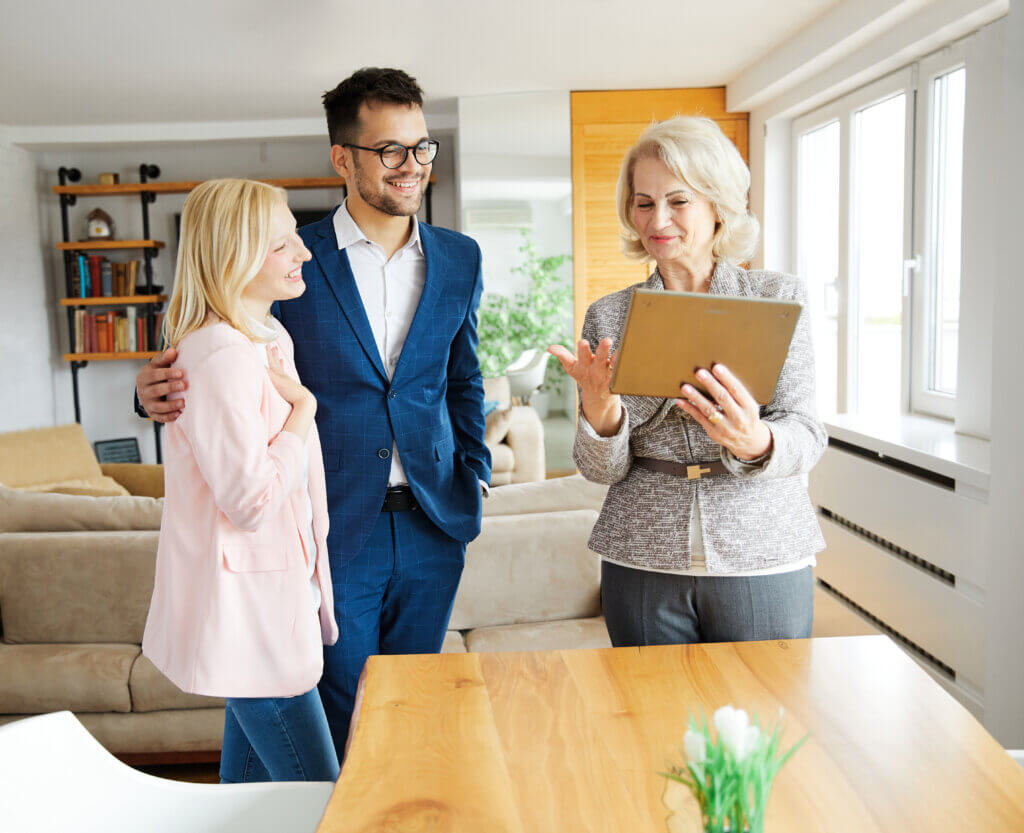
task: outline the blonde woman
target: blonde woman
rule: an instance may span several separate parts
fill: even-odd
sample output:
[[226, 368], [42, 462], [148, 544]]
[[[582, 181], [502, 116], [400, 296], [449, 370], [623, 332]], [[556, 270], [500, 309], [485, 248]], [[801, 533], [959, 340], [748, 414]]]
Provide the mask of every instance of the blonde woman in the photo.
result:
[[143, 653], [183, 691], [227, 698], [220, 773], [222, 782], [281, 780], [335, 780], [340, 767], [317, 688], [323, 666], [322, 646], [337, 641], [327, 548], [328, 518], [321, 451], [314, 420], [316, 400], [297, 378], [290, 335], [268, 313], [273, 302], [300, 296], [305, 289], [300, 267], [311, 256], [298, 236], [283, 191], [256, 181], [224, 179], [205, 182], [190, 193], [182, 212], [181, 241], [173, 295], [166, 316], [166, 337], [188, 379], [188, 389], [178, 395], [188, 403], [179, 419], [167, 427], [165, 445], [165, 503], [158, 548], [155, 584], [143, 642]]
[[[742, 384], [723, 364], [698, 371], [709, 397], [684, 384], [677, 400], [611, 394], [614, 347], [620, 337], [635, 286], [599, 299], [587, 310], [577, 357], [560, 346], [550, 348], [580, 386], [581, 409], [573, 456], [585, 478], [611, 485], [589, 543], [602, 557], [602, 603], [611, 639], [616, 646], [810, 637], [813, 618], [813, 564], [824, 542], [802, 478], [813, 467], [826, 446], [826, 431], [815, 413], [813, 357], [806, 314], [801, 315], [774, 396], [762, 409]], [[755, 253], [759, 225], [747, 208], [750, 173], [736, 149], [711, 119], [681, 116], [650, 126], [624, 158], [616, 196], [625, 252], [629, 257], [654, 260], [656, 267], [644, 288], [805, 301], [805, 289], [797, 278], [773, 272], [745, 270], [738, 265]], [[705, 476], [688, 480], [687, 467], [698, 463]], [[675, 357], [663, 354], [652, 359], [670, 364]]]

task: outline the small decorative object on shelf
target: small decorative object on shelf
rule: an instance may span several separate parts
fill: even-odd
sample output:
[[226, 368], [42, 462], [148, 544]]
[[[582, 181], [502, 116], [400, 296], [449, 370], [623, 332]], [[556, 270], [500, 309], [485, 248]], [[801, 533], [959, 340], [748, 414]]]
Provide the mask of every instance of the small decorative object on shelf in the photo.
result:
[[765, 812], [773, 779], [780, 769], [805, 741], [806, 735], [786, 752], [779, 755], [781, 722], [769, 733], [762, 730], [755, 715], [752, 724], [746, 712], [729, 705], [716, 710], [713, 720], [717, 733], [717, 741], [713, 743], [706, 719], [702, 716], [700, 725], [691, 717], [684, 738], [685, 766], [672, 766], [671, 771], [662, 775], [689, 788], [699, 805], [705, 833], [763, 833]]
[[91, 210], [87, 218], [87, 240], [113, 240], [115, 235], [113, 219], [106, 212], [99, 208]]
[[119, 174], [115, 172], [110, 173], [100, 173], [98, 176], [98, 185], [115, 185], [119, 184]]

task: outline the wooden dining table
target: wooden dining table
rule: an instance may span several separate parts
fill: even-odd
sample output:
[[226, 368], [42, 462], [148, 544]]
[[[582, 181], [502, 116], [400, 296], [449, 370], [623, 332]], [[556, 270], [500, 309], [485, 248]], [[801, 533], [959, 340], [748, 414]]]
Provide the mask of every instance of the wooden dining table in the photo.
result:
[[764, 727], [782, 723], [782, 749], [810, 736], [777, 776], [768, 802], [765, 833], [1007, 833], [1024, 831], [1024, 772], [979, 722], [886, 636], [863, 636], [801, 640], [588, 650], [371, 657], [364, 670], [358, 708], [342, 772], [318, 829], [319, 833], [551, 833], [701, 832], [700, 811], [687, 789], [659, 774], [683, 760], [682, 739], [690, 718], [730, 704], [756, 714]]

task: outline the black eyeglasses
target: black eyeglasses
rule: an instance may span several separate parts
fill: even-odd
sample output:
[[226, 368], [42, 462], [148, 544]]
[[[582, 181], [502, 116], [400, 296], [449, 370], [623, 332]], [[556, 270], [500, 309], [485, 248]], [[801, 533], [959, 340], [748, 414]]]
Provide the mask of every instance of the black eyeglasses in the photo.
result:
[[439, 144], [437, 140], [429, 139], [412, 146], [406, 146], [396, 143], [388, 144], [378, 148], [365, 147], [344, 142], [343, 147], [358, 149], [378, 154], [383, 165], [390, 169], [400, 168], [407, 160], [409, 151], [412, 151], [415, 160], [421, 165], [429, 165], [437, 155]]

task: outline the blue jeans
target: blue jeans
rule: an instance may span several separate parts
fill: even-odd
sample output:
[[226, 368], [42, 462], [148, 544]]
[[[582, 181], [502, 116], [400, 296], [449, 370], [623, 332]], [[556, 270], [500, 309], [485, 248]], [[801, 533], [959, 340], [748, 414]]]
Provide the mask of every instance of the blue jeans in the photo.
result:
[[336, 781], [339, 774], [339, 765], [319, 693], [315, 687], [307, 693], [293, 697], [271, 698], [226, 698], [225, 725], [220, 766], [221, 783], [277, 781]]
[[601, 595], [602, 607], [612, 644], [616, 647], [651, 645], [794, 639], [810, 637], [813, 623], [814, 578], [811, 567], [780, 574], [756, 576], [686, 576], [635, 569], [604, 561], [602, 565]]

